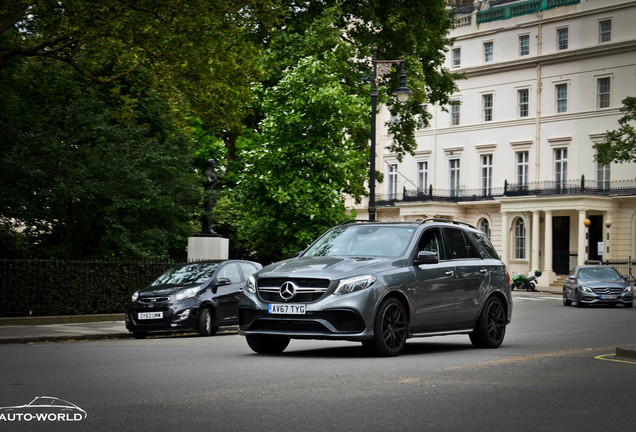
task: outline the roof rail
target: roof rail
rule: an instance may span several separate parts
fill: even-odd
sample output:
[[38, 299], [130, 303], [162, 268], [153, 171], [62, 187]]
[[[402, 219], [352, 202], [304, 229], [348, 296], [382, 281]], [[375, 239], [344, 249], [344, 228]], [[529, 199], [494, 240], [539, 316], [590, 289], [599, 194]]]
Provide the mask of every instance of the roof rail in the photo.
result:
[[355, 223], [368, 222], [370, 221], [364, 220], [360, 220], [355, 219], [351, 220], [348, 220], [341, 223], [337, 226], [340, 226]]
[[426, 218], [419, 223], [422, 224], [430, 222], [438, 222], [449, 223], [457, 225], [464, 225], [474, 229], [476, 229], [476, 227], [470, 224], [464, 222], [447, 219], [441, 218]]

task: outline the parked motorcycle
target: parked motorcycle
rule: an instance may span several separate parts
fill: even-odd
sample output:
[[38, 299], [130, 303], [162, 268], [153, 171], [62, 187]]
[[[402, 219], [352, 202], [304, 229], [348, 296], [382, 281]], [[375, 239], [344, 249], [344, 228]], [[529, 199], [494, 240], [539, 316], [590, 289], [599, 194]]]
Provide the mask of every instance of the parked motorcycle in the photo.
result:
[[543, 274], [541, 271], [535, 270], [533, 276], [528, 277], [524, 275], [516, 273], [513, 275], [512, 279], [511, 290], [518, 289], [525, 289], [528, 291], [536, 291], [537, 279], [539, 277]]

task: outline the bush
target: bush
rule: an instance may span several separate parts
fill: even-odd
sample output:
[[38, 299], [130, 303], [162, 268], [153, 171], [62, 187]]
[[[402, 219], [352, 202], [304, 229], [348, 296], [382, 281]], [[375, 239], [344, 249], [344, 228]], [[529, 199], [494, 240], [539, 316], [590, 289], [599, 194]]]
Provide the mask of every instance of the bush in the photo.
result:
[[162, 262], [92, 262], [33, 260], [11, 260], [1, 259], [0, 264], [0, 316], [26, 316], [95, 314], [102, 313], [119, 313], [124, 311], [133, 292], [149, 284], [174, 263], [168, 261]]

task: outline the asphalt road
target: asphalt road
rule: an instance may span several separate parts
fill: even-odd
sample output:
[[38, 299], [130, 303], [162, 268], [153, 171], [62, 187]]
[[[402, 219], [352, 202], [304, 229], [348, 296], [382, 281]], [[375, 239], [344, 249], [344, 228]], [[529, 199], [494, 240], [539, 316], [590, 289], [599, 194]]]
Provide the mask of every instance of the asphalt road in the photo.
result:
[[620, 361], [612, 356], [617, 345], [636, 345], [636, 309], [563, 307], [559, 296], [516, 293], [513, 322], [508, 328], [505, 343], [497, 350], [479, 350], [472, 348], [467, 335], [409, 340], [405, 354], [396, 358], [367, 358], [358, 343], [315, 341], [293, 341], [283, 355], [263, 356], [252, 353], [242, 337], [233, 334], [204, 338], [189, 336], [54, 343], [0, 345], [0, 407], [26, 404], [37, 396], [52, 396], [72, 402], [88, 413], [82, 421], [6, 421], [0, 416], [0, 430], [93, 431], [431, 431], [631, 431], [636, 420], [633, 408], [636, 397], [636, 361]]

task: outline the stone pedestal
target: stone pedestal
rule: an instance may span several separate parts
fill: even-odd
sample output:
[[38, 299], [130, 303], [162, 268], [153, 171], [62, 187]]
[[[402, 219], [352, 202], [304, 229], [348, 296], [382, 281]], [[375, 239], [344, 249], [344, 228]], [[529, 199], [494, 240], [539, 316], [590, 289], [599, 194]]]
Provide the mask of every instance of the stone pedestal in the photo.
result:
[[207, 260], [228, 259], [229, 251], [229, 239], [224, 238], [217, 236], [199, 235], [201, 236], [189, 237], [188, 240], [188, 261]]

